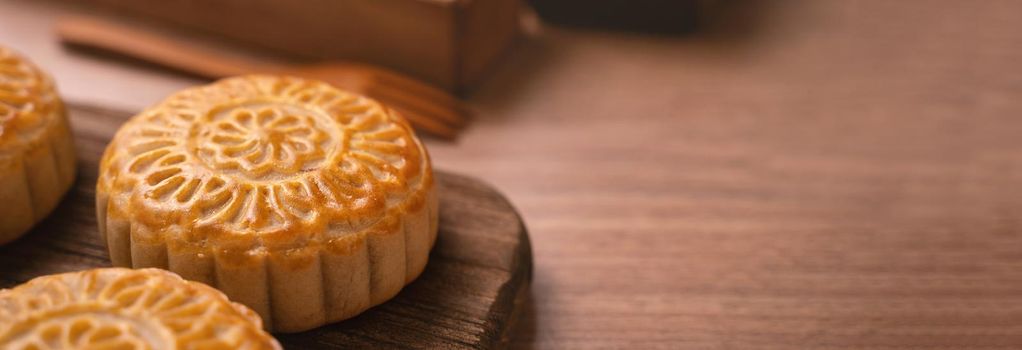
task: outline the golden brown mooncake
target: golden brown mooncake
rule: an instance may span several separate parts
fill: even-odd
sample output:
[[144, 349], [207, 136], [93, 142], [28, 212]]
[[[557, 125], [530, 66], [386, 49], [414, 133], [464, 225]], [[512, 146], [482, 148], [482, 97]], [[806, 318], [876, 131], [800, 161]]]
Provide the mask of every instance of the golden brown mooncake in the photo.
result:
[[187, 281], [172, 273], [158, 269], [104, 268], [39, 277], [12, 289], [0, 290], [0, 348], [13, 350], [20, 349], [152, 349], [236, 349], [240, 350], [281, 349], [276, 340], [264, 331], [258, 315], [244, 306], [230, 301], [220, 292], [203, 284]]
[[117, 133], [103, 156], [97, 190], [98, 222], [115, 266], [161, 267], [215, 287], [259, 313], [270, 330], [294, 333], [348, 318], [389, 299], [424, 270], [437, 230], [437, 198], [428, 154], [407, 123], [392, 110], [368, 98], [338, 90], [322, 82], [277, 76], [242, 76], [182, 91], [129, 120]]
[[31, 63], [11, 50], [0, 46], [0, 200], [3, 209], [0, 215], [0, 244], [14, 240], [44, 218], [54, 209], [75, 179], [75, 154], [65, 108], [56, 92], [52, 79]]

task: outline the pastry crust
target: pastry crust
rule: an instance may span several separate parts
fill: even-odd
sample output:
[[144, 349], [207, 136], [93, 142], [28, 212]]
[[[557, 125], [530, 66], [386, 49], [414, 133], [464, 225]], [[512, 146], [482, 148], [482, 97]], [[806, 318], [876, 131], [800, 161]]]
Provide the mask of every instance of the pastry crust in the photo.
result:
[[215, 287], [258, 312], [270, 330], [285, 332], [301, 331], [351, 317], [391, 298], [423, 271], [437, 232], [437, 201], [428, 154], [405, 121], [393, 111], [368, 98], [335, 89], [321, 82], [278, 76], [244, 76], [182, 91], [129, 120], [118, 132], [103, 156], [97, 188], [97, 211], [100, 228], [115, 266], [161, 267]]
[[12, 289], [0, 290], [0, 349], [15, 349], [243, 349], [247, 350], [282, 349], [276, 340], [263, 330], [258, 315], [244, 306], [230, 301], [221, 292], [202, 284], [187, 281], [172, 273], [158, 269], [143, 269], [105, 268], [39, 277]]
[[75, 158], [73, 144], [65, 109], [57, 94], [51, 78], [28, 61], [7, 48], [0, 47], [0, 203], [4, 203], [3, 215], [0, 215], [0, 245], [16, 239], [45, 217], [54, 209], [75, 179]]

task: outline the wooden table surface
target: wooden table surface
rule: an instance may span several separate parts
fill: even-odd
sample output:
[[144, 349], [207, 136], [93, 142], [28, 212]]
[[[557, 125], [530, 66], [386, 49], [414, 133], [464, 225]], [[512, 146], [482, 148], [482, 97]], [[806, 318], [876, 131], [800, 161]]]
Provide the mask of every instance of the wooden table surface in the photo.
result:
[[[854, 0], [726, 2], [714, 27], [693, 37], [671, 38], [553, 28], [525, 41], [470, 99], [480, 116], [456, 144], [427, 140], [437, 167], [485, 179], [506, 193], [523, 214], [532, 237], [536, 263], [532, 295], [512, 343], [519, 348], [897, 349], [908, 348], [1022, 348], [1022, 19], [1022, 1], [858, 1]], [[136, 109], [154, 103], [172, 91], [198, 82], [166, 73], [60, 50], [48, 30], [53, 17], [68, 9], [22, 0], [0, 0], [0, 42], [25, 52], [53, 73], [67, 99]]]

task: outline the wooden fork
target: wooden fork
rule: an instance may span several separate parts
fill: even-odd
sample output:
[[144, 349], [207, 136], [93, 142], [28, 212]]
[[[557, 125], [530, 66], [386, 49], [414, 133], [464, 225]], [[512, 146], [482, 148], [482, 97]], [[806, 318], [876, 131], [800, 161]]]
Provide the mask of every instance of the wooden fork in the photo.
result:
[[175, 38], [107, 21], [99, 18], [81, 17], [68, 17], [57, 21], [57, 34], [64, 43], [109, 51], [169, 68], [207, 78], [214, 79], [237, 75], [256, 73], [286, 74], [322, 80], [341, 88], [369, 96], [395, 109], [408, 119], [416, 128], [447, 139], [453, 139], [469, 116], [469, 112], [456, 97], [425, 83], [381, 67], [355, 63], [334, 61], [327, 63], [307, 65], [290, 65], [263, 63], [222, 55]]

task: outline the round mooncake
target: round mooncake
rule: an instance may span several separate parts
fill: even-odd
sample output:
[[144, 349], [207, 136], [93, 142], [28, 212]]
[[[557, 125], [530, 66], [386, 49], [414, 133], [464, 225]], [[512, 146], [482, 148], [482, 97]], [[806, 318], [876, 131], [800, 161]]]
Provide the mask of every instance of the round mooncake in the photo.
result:
[[30, 62], [6, 48], [0, 46], [0, 202], [3, 208], [0, 212], [0, 244], [16, 239], [53, 210], [70, 187], [75, 177], [75, 161], [74, 148], [65, 109], [57, 94], [52, 79]]
[[97, 188], [98, 222], [115, 266], [161, 267], [215, 287], [259, 313], [270, 330], [293, 333], [348, 318], [389, 299], [424, 270], [437, 230], [437, 198], [428, 154], [405, 120], [392, 110], [369, 98], [338, 90], [323, 82], [276, 76], [242, 76], [182, 91], [129, 120], [117, 133], [103, 156]]
[[220, 292], [202, 284], [187, 281], [172, 273], [158, 269], [105, 268], [39, 277], [12, 289], [0, 290], [0, 349], [139, 349], [248, 349], [281, 349], [276, 340], [264, 331], [258, 315], [244, 306], [230, 301]]

